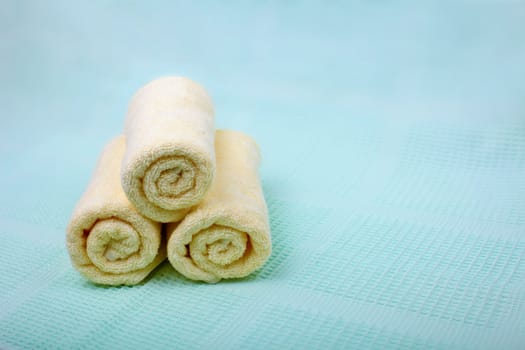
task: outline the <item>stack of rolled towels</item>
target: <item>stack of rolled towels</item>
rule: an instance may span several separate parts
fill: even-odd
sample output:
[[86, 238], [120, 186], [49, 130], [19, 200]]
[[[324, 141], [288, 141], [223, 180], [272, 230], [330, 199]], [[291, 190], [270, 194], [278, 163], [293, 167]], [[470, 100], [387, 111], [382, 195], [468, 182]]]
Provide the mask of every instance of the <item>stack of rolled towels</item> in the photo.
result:
[[141, 282], [167, 257], [174, 268], [187, 278], [213, 283], [225, 278], [240, 278], [248, 275], [261, 267], [271, 255], [271, 241], [268, 213], [258, 174], [260, 152], [255, 140], [241, 132], [215, 129], [213, 103], [204, 88], [191, 80], [180, 77], [168, 77], [155, 80], [141, 88], [131, 100], [125, 122], [124, 133], [109, 142], [103, 151], [87, 188], [74, 209], [66, 234], [67, 247], [73, 266], [88, 279], [96, 283], [110, 285], [133, 285]]

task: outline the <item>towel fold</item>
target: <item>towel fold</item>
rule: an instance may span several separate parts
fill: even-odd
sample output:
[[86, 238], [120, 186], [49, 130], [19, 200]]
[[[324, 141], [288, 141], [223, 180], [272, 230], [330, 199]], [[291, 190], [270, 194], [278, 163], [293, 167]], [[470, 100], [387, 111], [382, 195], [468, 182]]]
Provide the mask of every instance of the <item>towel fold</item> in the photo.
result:
[[164, 260], [166, 256], [164, 244], [161, 245], [161, 225], [139, 214], [127, 198], [122, 189], [120, 179], [120, 167], [125, 148], [125, 137], [120, 136], [109, 143], [104, 150], [98, 162], [90, 183], [75, 208], [68, 226], [66, 238], [68, 250], [74, 267], [90, 280], [96, 283], [111, 285], [131, 285], [139, 283], [159, 264]]
[[258, 147], [253, 139], [239, 132], [218, 130], [216, 134], [215, 147], [217, 162], [216, 176], [212, 186], [202, 202], [197, 206], [179, 223], [167, 224], [168, 244], [168, 258], [176, 270], [191, 279], [214, 283], [223, 278], [236, 278], [245, 276], [262, 266], [271, 254], [271, 239], [267, 209], [258, 175], [260, 156]]
[[208, 190], [213, 180], [215, 169], [214, 138], [214, 114], [212, 101], [204, 89], [196, 83], [188, 79], [180, 77], [168, 77], [155, 80], [140, 89], [131, 100], [126, 119], [125, 131], [126, 139], [126, 150], [122, 163], [122, 183], [124, 191], [130, 200], [143, 215], [160, 222], [172, 222], [181, 220], [190, 207], [200, 202]]

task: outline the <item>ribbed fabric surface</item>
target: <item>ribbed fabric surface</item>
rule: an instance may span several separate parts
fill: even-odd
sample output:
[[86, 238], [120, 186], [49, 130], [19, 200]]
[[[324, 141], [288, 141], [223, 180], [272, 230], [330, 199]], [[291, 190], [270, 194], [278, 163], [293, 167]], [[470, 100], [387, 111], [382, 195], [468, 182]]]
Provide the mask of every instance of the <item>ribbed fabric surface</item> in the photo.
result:
[[[403, 2], [309, 3], [170, 2], [150, 4], [129, 2], [11, 2], [6, 3], [0, 12], [0, 103], [2, 110], [0, 137], [0, 349], [131, 349], [135, 348], [180, 349], [353, 349], [523, 349], [525, 345], [525, 102], [525, 3], [518, 1]], [[166, 75], [187, 76], [202, 84], [214, 99], [217, 127], [244, 131], [258, 141], [262, 157], [260, 173], [270, 217], [273, 253], [264, 268], [247, 278], [210, 285], [186, 280], [165, 262], [142, 284], [132, 287], [101, 287], [88, 283], [70, 264], [64, 240], [66, 224], [106, 142], [120, 133], [130, 96], [149, 80]]]

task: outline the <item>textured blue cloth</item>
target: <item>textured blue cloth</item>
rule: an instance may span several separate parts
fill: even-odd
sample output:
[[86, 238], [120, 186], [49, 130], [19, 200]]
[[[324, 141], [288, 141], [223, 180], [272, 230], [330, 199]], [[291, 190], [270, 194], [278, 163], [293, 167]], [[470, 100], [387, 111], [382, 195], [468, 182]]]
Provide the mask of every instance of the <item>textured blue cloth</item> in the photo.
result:
[[[187, 349], [210, 348], [317, 348], [524, 349], [525, 341], [525, 3], [520, 1], [394, 2], [387, 1], [341, 2], [261, 2], [250, 5], [238, 2], [135, 2], [12, 1], [4, 2], [0, 8], [0, 349], [163, 348]], [[113, 136], [119, 134], [129, 99], [140, 86], [162, 75], [184, 75], [204, 84], [215, 100], [218, 126], [251, 133], [261, 145], [263, 160], [261, 174], [271, 217], [274, 253], [265, 268], [247, 279], [211, 285], [189, 282], [164, 263], [142, 286], [109, 288], [90, 285], [71, 267], [65, 247], [65, 228], [72, 208], [86, 186], [103, 145]]]

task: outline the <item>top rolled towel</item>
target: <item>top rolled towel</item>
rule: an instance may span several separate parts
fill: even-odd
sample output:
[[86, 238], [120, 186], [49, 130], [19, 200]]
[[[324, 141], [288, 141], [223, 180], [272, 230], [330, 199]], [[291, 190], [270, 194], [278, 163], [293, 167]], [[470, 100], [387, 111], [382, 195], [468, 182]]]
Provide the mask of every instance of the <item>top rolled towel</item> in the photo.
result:
[[125, 122], [126, 148], [122, 163], [121, 176], [123, 189], [131, 203], [144, 215], [158, 222], [173, 222], [180, 221], [191, 207], [201, 201], [211, 185], [215, 171], [214, 132], [214, 111], [212, 101], [203, 87], [188, 79], [181, 77], [166, 77], [152, 81], [140, 89], [131, 100]]

